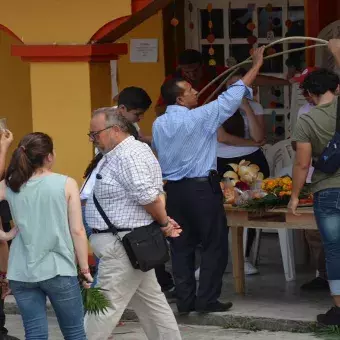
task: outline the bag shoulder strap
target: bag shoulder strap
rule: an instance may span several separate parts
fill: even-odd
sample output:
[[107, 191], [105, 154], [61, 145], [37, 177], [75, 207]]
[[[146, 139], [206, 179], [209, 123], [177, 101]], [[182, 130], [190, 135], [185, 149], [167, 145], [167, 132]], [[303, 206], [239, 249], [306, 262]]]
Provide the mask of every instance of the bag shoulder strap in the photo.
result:
[[107, 225], [109, 230], [111, 230], [114, 235], [117, 235], [118, 233], [118, 231], [116, 227], [114, 226], [105, 213], [103, 209], [99, 203], [94, 193], [93, 192], [93, 197], [94, 203], [98, 211], [103, 219]]
[[336, 132], [340, 133], [340, 96], [338, 96], [337, 105], [337, 109], [336, 124]]

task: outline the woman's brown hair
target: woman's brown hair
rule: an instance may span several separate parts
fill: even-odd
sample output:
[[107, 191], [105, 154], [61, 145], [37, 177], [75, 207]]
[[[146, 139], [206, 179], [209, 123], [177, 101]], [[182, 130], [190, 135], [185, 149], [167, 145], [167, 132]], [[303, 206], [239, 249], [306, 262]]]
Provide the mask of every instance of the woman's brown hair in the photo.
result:
[[48, 155], [53, 153], [53, 141], [49, 135], [39, 132], [31, 133], [25, 136], [20, 142], [17, 148], [13, 153], [5, 178], [6, 185], [14, 192], [18, 193], [22, 185], [28, 181], [37, 169], [43, 167], [45, 159]]

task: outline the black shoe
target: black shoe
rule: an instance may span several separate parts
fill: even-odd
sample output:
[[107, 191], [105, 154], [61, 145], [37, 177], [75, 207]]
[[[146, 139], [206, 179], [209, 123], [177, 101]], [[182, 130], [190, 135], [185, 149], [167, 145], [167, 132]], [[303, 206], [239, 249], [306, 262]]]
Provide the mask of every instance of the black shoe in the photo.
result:
[[319, 277], [317, 277], [311, 281], [304, 284], [299, 288], [302, 290], [308, 291], [325, 290], [329, 290], [329, 284], [327, 280], [323, 278]]
[[336, 326], [340, 326], [340, 307], [333, 307], [325, 314], [321, 314], [317, 316], [317, 320], [319, 324], [327, 326], [332, 326], [332, 325]]
[[231, 302], [223, 303], [222, 303], [218, 301], [214, 303], [207, 306], [203, 308], [199, 307], [195, 308], [198, 313], [204, 313], [221, 312], [225, 312], [229, 310], [233, 305]]

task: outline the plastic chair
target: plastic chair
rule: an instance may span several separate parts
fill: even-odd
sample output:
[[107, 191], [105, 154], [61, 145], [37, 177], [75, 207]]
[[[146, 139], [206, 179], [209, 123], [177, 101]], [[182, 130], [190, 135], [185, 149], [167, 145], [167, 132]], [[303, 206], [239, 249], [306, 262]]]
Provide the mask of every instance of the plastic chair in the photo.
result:
[[[281, 177], [280, 173], [281, 169], [291, 166], [294, 158], [294, 152], [291, 146], [291, 140], [283, 140], [266, 149], [265, 155], [269, 165], [271, 177]], [[294, 245], [294, 234], [292, 229], [282, 228], [277, 229], [280, 245], [283, 264], [286, 281], [293, 281], [296, 277], [295, 268]], [[258, 258], [262, 229], [257, 229], [256, 237], [253, 246], [253, 265], [256, 265]], [[244, 240], [244, 248], [247, 242], [247, 228], [245, 228], [243, 242]]]

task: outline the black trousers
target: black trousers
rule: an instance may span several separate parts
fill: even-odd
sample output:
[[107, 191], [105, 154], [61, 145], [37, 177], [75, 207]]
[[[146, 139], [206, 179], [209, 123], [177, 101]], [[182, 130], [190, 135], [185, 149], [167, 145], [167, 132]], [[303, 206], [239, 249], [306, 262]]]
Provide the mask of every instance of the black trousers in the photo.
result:
[[[181, 226], [183, 231], [180, 237], [171, 239], [171, 249], [173, 272], [176, 287], [177, 305], [179, 312], [185, 312], [197, 308], [204, 308], [216, 302], [221, 293], [222, 279], [228, 260], [228, 230], [223, 205], [222, 192], [214, 193], [208, 181], [200, 182], [193, 180], [183, 180], [166, 183], [167, 201], [167, 209], [169, 216], [175, 219]], [[196, 293], [195, 266], [195, 250], [198, 245], [201, 245], [201, 258], [199, 288]]]
[[[264, 175], [265, 178], [269, 177], [270, 173], [269, 166], [267, 161], [261, 149], [260, 149], [255, 152], [245, 156], [230, 158], [217, 158], [217, 170], [222, 178], [224, 174], [227, 170], [227, 164], [234, 163], [238, 164], [243, 159], [259, 166], [260, 170]], [[256, 236], [256, 229], [248, 229], [248, 235], [245, 256], [249, 257], [254, 240]]]
[[165, 264], [155, 268], [155, 272], [159, 285], [160, 285], [163, 292], [166, 291], [171, 290], [174, 286], [174, 282], [171, 273], [170, 274], [167, 270], [166, 272]]

